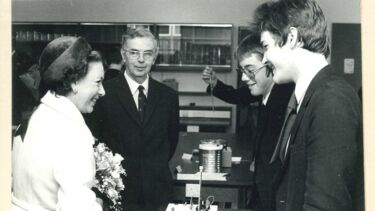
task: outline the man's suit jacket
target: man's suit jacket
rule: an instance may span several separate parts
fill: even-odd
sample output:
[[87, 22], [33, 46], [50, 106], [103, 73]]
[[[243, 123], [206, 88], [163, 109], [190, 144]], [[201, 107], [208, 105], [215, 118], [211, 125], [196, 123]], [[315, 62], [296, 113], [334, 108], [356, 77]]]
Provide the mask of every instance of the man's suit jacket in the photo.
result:
[[342, 79], [334, 76], [332, 68], [328, 65], [320, 71], [312, 80], [305, 94], [292, 129], [286, 158], [278, 175], [276, 196], [277, 210], [300, 211], [304, 210], [355, 211], [363, 211], [363, 171], [362, 148], [362, 129], [361, 106], [358, 96], [353, 89]]
[[143, 123], [140, 120], [138, 112], [127, 82], [123, 75], [104, 82], [104, 87], [106, 94], [103, 98], [99, 99], [94, 109], [93, 113], [88, 119], [89, 124], [92, 129], [94, 135], [107, 144], [110, 149], [124, 156], [123, 166], [128, 174], [124, 180], [125, 188], [123, 196], [123, 204], [127, 208], [134, 204], [139, 205], [145, 204], [150, 205], [159, 205], [169, 202], [171, 198], [172, 184], [172, 177], [168, 163], [169, 159], [173, 156], [178, 140], [179, 114], [179, 105], [177, 92], [166, 86], [156, 81], [150, 77], [148, 90], [146, 111]]
[[[280, 162], [277, 162], [270, 165], [269, 162], [278, 139], [278, 138], [283, 122], [287, 105], [290, 97], [294, 89], [294, 84], [287, 84], [279, 85], [275, 84], [272, 89], [269, 97], [266, 106], [259, 105], [258, 121], [257, 125], [255, 139], [249, 140], [249, 144], [253, 146], [253, 150], [255, 155], [255, 182], [257, 186], [257, 190], [261, 201], [261, 205], [257, 204], [257, 210], [274, 211], [274, 200], [271, 193], [272, 183], [273, 180], [280, 167]], [[252, 96], [248, 87], [242, 87], [237, 90], [230, 86], [218, 82], [213, 93], [221, 99], [235, 103], [248, 104], [252, 102], [259, 102], [261, 105], [262, 96]]]
[[[248, 105], [251, 103], [260, 101], [262, 98], [262, 96], [255, 96], [251, 95], [250, 91], [248, 86], [242, 86], [237, 89], [232, 86], [227, 85], [222, 82], [222, 81], [218, 80], [216, 85], [213, 90], [213, 92], [214, 96], [226, 102], [231, 104], [242, 105]], [[210, 86], [207, 86], [206, 91], [208, 93], [210, 93]]]
[[112, 69], [110, 68], [105, 71], [104, 81], [117, 77], [120, 75], [122, 75], [124, 74], [120, 71], [122, 70]]
[[[213, 95], [218, 98], [228, 103], [237, 105], [237, 122], [236, 131], [238, 139], [245, 142], [249, 140], [255, 140], [256, 131], [256, 127], [258, 119], [258, 106], [263, 96], [252, 96], [248, 86], [242, 86], [238, 88], [235, 88], [232, 86], [224, 84], [222, 81], [218, 80], [216, 85], [213, 89]], [[249, 142], [251, 151], [251, 157], [254, 157], [255, 142]], [[211, 91], [210, 86], [207, 86], [206, 91], [209, 95]]]

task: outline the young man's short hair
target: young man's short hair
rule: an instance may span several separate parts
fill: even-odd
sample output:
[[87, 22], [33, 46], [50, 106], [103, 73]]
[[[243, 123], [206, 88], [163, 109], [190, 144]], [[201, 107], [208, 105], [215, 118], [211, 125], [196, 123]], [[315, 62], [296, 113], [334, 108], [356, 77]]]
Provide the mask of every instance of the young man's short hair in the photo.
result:
[[239, 44], [237, 51], [236, 50], [238, 60], [240, 60], [247, 56], [248, 55], [255, 54], [260, 57], [258, 58], [261, 60], [263, 59], [264, 51], [264, 50], [260, 42], [260, 35], [257, 33], [251, 33], [243, 39], [241, 41]]
[[[260, 35], [261, 34], [253, 32], [255, 33], [251, 33], [241, 40], [241, 41], [238, 46], [238, 48], [236, 52], [236, 58], [237, 56], [239, 62], [244, 59], [253, 55], [257, 56], [260, 61], [264, 60], [263, 59], [264, 53], [264, 49], [260, 42]], [[268, 76], [272, 73], [272, 69], [269, 65], [266, 66], [267, 70], [267, 76]]]
[[255, 22], [254, 24], [257, 30], [261, 31], [270, 31], [278, 42], [279, 46], [283, 46], [286, 42], [290, 27], [295, 27], [298, 31], [299, 41], [303, 42], [303, 48], [310, 51], [323, 54], [326, 58], [330, 55], [329, 36], [326, 21], [322, 10], [315, 0], [280, 0], [276, 1], [272, 1], [262, 4], [256, 9], [254, 17]]

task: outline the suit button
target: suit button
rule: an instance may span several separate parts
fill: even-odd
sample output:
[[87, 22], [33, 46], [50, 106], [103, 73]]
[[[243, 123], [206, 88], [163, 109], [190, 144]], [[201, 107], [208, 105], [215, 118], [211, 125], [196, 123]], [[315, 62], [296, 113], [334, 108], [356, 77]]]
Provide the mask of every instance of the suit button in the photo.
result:
[[283, 200], [280, 200], [280, 203], [285, 203], [287, 201]]

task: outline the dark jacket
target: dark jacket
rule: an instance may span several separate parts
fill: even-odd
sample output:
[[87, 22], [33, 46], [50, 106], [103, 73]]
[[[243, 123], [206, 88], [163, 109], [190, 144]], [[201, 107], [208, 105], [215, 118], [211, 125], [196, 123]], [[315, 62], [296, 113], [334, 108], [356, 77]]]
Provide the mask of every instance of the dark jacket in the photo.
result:
[[123, 166], [127, 173], [127, 177], [124, 179], [125, 189], [123, 196], [123, 206], [128, 210], [132, 210], [132, 206], [136, 210], [143, 208], [147, 205], [153, 207], [148, 209], [156, 210], [158, 206], [163, 205], [171, 201], [172, 194], [172, 177], [169, 167], [168, 162], [173, 155], [178, 141], [179, 111], [179, 105], [177, 92], [166, 86], [156, 81], [150, 77], [149, 82], [146, 111], [143, 124], [141, 123], [138, 112], [127, 82], [123, 75], [104, 82], [104, 88], [107, 94], [97, 102], [93, 114], [89, 116], [88, 121], [90, 127], [94, 135], [104, 142], [115, 152], [119, 153], [124, 156]]
[[270, 165], [269, 162], [278, 139], [279, 134], [283, 123], [286, 109], [289, 99], [294, 89], [294, 84], [274, 85], [269, 96], [266, 106], [261, 106], [262, 96], [255, 96], [251, 95], [249, 88], [246, 86], [236, 89], [219, 81], [218, 82], [214, 90], [214, 95], [228, 102], [238, 104], [249, 104], [253, 102], [259, 102], [258, 122], [256, 128], [256, 134], [254, 139], [248, 140], [255, 155], [255, 183], [261, 203], [257, 203], [257, 210], [272, 211], [274, 210], [274, 200], [271, 193], [272, 187], [272, 182], [281, 165], [277, 162]]
[[266, 106], [262, 107], [262, 105], [259, 113], [257, 129], [257, 133], [255, 141], [255, 181], [261, 202], [261, 209], [257, 210], [274, 211], [274, 198], [272, 192], [272, 185], [274, 182], [276, 173], [278, 172], [281, 166], [280, 162], [269, 163], [278, 139], [283, 123], [287, 105], [290, 97], [294, 89], [294, 84], [279, 85], [275, 84], [270, 93]]
[[362, 148], [362, 130], [361, 105], [359, 98], [352, 87], [342, 79], [335, 76], [331, 67], [327, 66], [316, 75], [309, 86], [299, 109], [291, 134], [287, 156], [277, 178], [276, 188], [277, 210], [299, 211], [316, 210], [343, 211], [363, 211], [363, 171]]
[[113, 78], [117, 77], [121, 75], [123, 75], [123, 74], [120, 70], [114, 69], [107, 69], [105, 72], [104, 81], [106, 81]]
[[[248, 105], [251, 103], [260, 101], [262, 98], [262, 96], [255, 96], [251, 95], [250, 91], [248, 87], [249, 86], [242, 86], [237, 89], [232, 86], [227, 85], [222, 82], [218, 80], [216, 85], [213, 90], [213, 95], [226, 102], [231, 104], [242, 105]], [[207, 86], [206, 91], [208, 93], [210, 93], [210, 86]]]
[[[213, 89], [213, 95], [218, 98], [228, 103], [237, 105], [237, 120], [236, 131], [237, 137], [239, 141], [248, 142], [251, 153], [250, 157], [253, 158], [254, 156], [255, 142], [250, 140], [254, 140], [256, 133], [256, 127], [258, 119], [258, 105], [263, 96], [252, 96], [249, 89], [247, 85], [236, 88], [232, 87], [234, 86], [227, 85], [222, 82], [218, 80], [216, 85]], [[211, 95], [211, 91], [210, 86], [207, 86], [206, 92]]]

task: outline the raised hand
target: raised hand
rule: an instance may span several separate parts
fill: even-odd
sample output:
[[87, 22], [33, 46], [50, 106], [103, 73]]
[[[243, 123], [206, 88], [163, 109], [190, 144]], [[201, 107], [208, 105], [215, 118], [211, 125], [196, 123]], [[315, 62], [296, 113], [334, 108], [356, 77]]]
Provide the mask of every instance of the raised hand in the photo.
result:
[[215, 87], [217, 83], [217, 78], [216, 73], [213, 69], [212, 67], [206, 66], [204, 70], [202, 72], [202, 80], [213, 87]]

